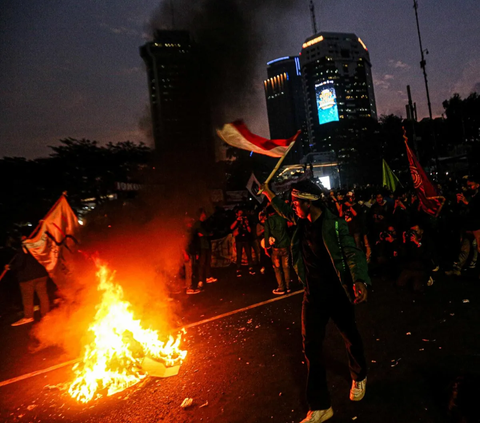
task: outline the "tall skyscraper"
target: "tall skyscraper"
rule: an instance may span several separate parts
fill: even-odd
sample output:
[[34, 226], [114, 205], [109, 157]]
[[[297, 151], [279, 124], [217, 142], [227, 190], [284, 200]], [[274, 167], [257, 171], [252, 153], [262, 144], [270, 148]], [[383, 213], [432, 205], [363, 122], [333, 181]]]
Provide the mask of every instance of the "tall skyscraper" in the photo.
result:
[[303, 45], [300, 60], [307, 120], [308, 135], [312, 149], [319, 151], [338, 150], [335, 142], [355, 137], [355, 132], [362, 130], [362, 121], [377, 118], [370, 59], [367, 48], [360, 38], [352, 33], [338, 33], [320, 32], [306, 39]]
[[[275, 139], [280, 139], [292, 137], [299, 129], [305, 130], [305, 111], [299, 57], [295, 56], [286, 56], [271, 61], [267, 63], [267, 73], [268, 79], [264, 80], [264, 85], [268, 117], [270, 133], [270, 138]], [[304, 151], [302, 140], [307, 140], [306, 134], [302, 133], [301, 137], [295, 144], [293, 152], [289, 154], [289, 160], [297, 163], [308, 151]]]
[[182, 160], [186, 163], [196, 161], [200, 162], [213, 161], [214, 156], [212, 130], [210, 126], [210, 113], [206, 98], [202, 91], [201, 75], [202, 71], [199, 64], [197, 48], [188, 31], [168, 30], [156, 30], [154, 36], [154, 40], [140, 47], [140, 54], [146, 64], [152, 123], [156, 151], [158, 156], [167, 160]]

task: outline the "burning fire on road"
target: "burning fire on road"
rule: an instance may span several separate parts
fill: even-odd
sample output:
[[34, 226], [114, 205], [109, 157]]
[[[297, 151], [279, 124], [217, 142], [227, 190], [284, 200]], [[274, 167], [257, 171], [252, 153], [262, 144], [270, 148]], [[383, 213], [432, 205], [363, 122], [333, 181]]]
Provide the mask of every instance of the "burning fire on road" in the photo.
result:
[[[182, 331], [178, 333], [176, 338], [170, 335], [168, 341], [162, 342], [159, 338], [159, 334], [154, 330], [142, 328], [140, 320], [135, 320], [130, 303], [124, 300], [122, 287], [114, 281], [115, 272], [111, 271], [106, 264], [101, 262], [97, 259], [95, 263], [97, 267], [96, 275], [99, 281], [98, 290], [102, 292], [101, 302], [97, 307], [97, 311], [93, 322], [88, 329], [93, 340], [85, 347], [82, 361], [74, 366], [75, 379], [71, 384], [68, 391], [71, 396], [78, 401], [85, 403], [102, 396], [109, 396], [124, 390], [145, 378], [148, 374], [152, 362], [162, 365], [166, 368], [165, 376], [177, 373], [167, 369], [180, 366], [188, 352], [179, 348], [181, 340]], [[151, 364], [143, 365], [144, 361]]]

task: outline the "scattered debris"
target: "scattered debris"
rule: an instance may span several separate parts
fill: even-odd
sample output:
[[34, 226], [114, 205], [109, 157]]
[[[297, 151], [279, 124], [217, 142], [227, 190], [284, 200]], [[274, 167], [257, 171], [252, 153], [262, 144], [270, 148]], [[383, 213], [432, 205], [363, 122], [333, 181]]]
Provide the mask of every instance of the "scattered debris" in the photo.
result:
[[253, 319], [249, 319], [247, 322], [247, 324], [251, 324]]
[[430, 342], [429, 339], [422, 339], [423, 342]]
[[464, 298], [463, 303], [469, 303], [470, 302], [469, 299], [465, 299]]
[[407, 336], [411, 335], [411, 332], [407, 332], [406, 334]]
[[193, 398], [185, 398], [180, 406], [183, 408], [187, 408], [191, 406], [192, 406], [193, 402]]
[[424, 348], [420, 348], [422, 349], [419, 349], [419, 351], [424, 351]]
[[396, 367], [402, 359], [403, 358], [400, 358], [396, 360], [391, 360], [392, 363], [395, 363], [390, 365], [392, 366], [390, 367]]
[[201, 408], [205, 407], [209, 405], [208, 400], [203, 404], [198, 407]]
[[32, 410], [38, 406], [37, 404], [32, 404], [28, 406], [27, 409], [27, 410], [31, 411]]
[[376, 360], [371, 360], [372, 363], [376, 363]]
[[357, 418], [357, 416], [356, 416], [352, 418], [352, 420], [356, 420]]
[[58, 389], [62, 391], [67, 389], [67, 384], [65, 383], [60, 383], [56, 385], [50, 385], [48, 384], [44, 386], [44, 388], [52, 390], [54, 389]]

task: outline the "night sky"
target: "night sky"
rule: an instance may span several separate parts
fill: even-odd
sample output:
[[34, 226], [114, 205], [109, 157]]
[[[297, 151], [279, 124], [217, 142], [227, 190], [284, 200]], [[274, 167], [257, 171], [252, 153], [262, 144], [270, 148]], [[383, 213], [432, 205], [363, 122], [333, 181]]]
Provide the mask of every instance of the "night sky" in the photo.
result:
[[[150, 143], [138, 124], [146, 115], [148, 92], [144, 66], [139, 54], [139, 46], [151, 39], [151, 30], [156, 24], [171, 25], [171, 16], [166, 15], [158, 0], [51, 0], [47, 1], [3, 0], [0, 18], [0, 156], [45, 157], [52, 151], [47, 146], [59, 144], [57, 140], [68, 137], [93, 139], [102, 144], [127, 140]], [[410, 84], [420, 119], [428, 115], [423, 75], [419, 66], [420, 52], [412, 0], [315, 0], [318, 31], [353, 32], [365, 42], [370, 53], [378, 113], [405, 116], [406, 86]], [[476, 0], [419, 0], [419, 14], [423, 45], [430, 52], [426, 57], [433, 113], [438, 116], [443, 112], [442, 102], [457, 91], [463, 98], [473, 91], [480, 92], [480, 2]], [[266, 62], [281, 56], [298, 54], [305, 39], [313, 33], [307, 0], [271, 1], [243, 0], [222, 0], [229, 3], [237, 3], [240, 12], [251, 27], [249, 56], [256, 66], [243, 76], [250, 89], [250, 95], [238, 98], [233, 94], [226, 105], [225, 120], [244, 118], [252, 131], [268, 137], [268, 127], [262, 81], [266, 78]], [[190, 12], [186, 8], [195, 6], [195, 14], [202, 15], [202, 5], [215, 0], [173, 0], [176, 29], [181, 29]]]

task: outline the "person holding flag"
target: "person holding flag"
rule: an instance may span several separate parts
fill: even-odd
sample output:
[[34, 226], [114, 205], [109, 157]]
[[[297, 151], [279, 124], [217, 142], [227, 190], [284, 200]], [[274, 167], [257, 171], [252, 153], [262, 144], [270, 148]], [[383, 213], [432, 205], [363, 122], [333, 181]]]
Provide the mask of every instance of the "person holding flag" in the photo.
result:
[[[47, 290], [48, 271], [33, 257], [23, 243], [27, 238], [22, 236], [22, 246], [17, 250], [16, 254], [10, 263], [5, 266], [5, 270], [11, 270], [19, 283], [23, 302], [24, 316], [23, 318], [13, 323], [11, 326], [18, 326], [34, 322], [34, 296], [36, 292], [40, 302], [40, 311], [43, 317], [50, 311], [50, 305]], [[10, 239], [10, 246], [15, 249], [15, 247]]]
[[307, 388], [306, 392], [309, 411], [302, 423], [320, 423], [330, 419], [333, 415], [326, 377], [326, 372], [322, 349], [328, 321], [332, 319], [342, 335], [347, 349], [349, 366], [352, 382], [350, 393], [350, 401], [361, 401], [366, 393], [367, 369], [362, 340], [356, 324], [353, 304], [359, 304], [367, 300], [367, 288], [371, 283], [368, 273], [365, 254], [357, 248], [344, 219], [335, 216], [326, 206], [321, 188], [311, 181], [302, 181], [292, 185], [292, 201], [293, 209], [276, 196], [266, 184], [261, 188], [279, 215], [296, 225], [291, 244], [291, 250], [294, 267], [305, 288], [302, 310], [302, 328], [303, 346], [308, 368]]
[[75, 251], [75, 247], [78, 243], [76, 237], [79, 231], [79, 224], [78, 219], [68, 203], [65, 191], [46, 215], [39, 223], [29, 237], [23, 237], [21, 248], [9, 264], [5, 266], [5, 270], [0, 276], [0, 280], [4, 277], [5, 273], [10, 270], [14, 271], [20, 284], [24, 306], [24, 318], [13, 324], [13, 327], [33, 322], [33, 301], [35, 291], [39, 297], [41, 313], [45, 315], [49, 310], [49, 304], [46, 286], [47, 280], [50, 275], [60, 292], [63, 285], [71, 279], [68, 263]]

